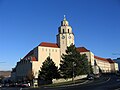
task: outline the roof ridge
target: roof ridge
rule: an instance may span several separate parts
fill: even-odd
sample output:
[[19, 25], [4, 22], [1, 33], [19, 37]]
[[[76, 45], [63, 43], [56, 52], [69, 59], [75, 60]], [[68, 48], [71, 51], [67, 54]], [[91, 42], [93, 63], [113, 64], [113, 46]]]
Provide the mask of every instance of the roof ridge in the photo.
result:
[[40, 42], [43, 43], [47, 43], [56, 44], [58, 43], [48, 42]]
[[59, 48], [58, 44], [57, 43], [45, 42], [41, 42], [38, 46], [50, 47]]
[[103, 60], [107, 62], [110, 62], [106, 59], [108, 58], [105, 58], [94, 55], [94, 58], [101, 60]]
[[88, 48], [82, 47], [77, 47], [77, 50], [80, 52], [90, 52], [90, 50], [86, 49]]

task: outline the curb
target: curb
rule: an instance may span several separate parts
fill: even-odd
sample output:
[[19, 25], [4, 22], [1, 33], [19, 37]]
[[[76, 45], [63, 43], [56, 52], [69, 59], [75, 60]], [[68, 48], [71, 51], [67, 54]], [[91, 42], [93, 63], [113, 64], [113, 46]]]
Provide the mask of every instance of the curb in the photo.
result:
[[[62, 88], [67, 87], [71, 87], [81, 85], [89, 82], [89, 80], [87, 80], [81, 83], [73, 84], [60, 86], [50, 87], [42, 87], [45, 88], [50, 88], [61, 87]], [[105, 81], [97, 84], [100, 84], [108, 82], [111, 78], [109, 78]]]
[[50, 87], [43, 87], [45, 88], [49, 88], [62, 87], [69, 87], [81, 85], [86, 83], [90, 80], [87, 80], [81, 83], [73, 84], [60, 86]]

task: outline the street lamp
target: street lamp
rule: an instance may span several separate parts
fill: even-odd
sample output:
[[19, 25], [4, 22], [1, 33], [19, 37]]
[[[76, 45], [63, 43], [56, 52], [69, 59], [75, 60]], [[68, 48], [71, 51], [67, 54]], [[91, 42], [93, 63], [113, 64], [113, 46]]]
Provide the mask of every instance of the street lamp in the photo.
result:
[[74, 71], [74, 67], [76, 66], [76, 63], [74, 62], [72, 62], [73, 70], [73, 75], [72, 80], [75, 85], [74, 77], [75, 75]]
[[33, 84], [34, 82], [34, 87], [38, 86], [38, 72], [36, 71], [34, 75]]

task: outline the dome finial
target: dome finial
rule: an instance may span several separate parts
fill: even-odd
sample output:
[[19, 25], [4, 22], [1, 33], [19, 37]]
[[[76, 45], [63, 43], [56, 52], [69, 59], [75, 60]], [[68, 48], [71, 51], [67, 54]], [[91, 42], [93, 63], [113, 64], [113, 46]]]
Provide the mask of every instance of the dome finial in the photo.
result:
[[66, 20], [66, 15], [64, 15], [64, 20]]
[[67, 20], [66, 21], [66, 16], [64, 14], [64, 18], [61, 22], [61, 26], [68, 26], [69, 24]]

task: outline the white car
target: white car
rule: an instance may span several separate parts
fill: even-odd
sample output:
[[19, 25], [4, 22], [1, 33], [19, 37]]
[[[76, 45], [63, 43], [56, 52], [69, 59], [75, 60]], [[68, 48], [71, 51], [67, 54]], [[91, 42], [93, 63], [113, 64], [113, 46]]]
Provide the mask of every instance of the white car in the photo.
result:
[[0, 85], [0, 89], [2, 86], [3, 85]]

